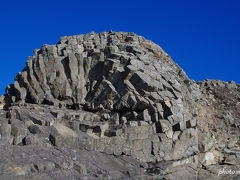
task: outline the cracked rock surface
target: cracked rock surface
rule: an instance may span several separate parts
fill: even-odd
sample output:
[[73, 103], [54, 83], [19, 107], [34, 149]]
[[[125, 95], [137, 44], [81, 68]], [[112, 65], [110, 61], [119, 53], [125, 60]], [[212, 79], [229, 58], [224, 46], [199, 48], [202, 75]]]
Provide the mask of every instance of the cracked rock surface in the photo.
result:
[[16, 76], [14, 84], [9, 85], [6, 89], [6, 94], [0, 97], [0, 179], [125, 179], [237, 179], [239, 174], [219, 174], [219, 170], [224, 169], [239, 170], [240, 144], [239, 138], [240, 116], [240, 85], [233, 82], [224, 82], [217, 80], [206, 80], [198, 82], [189, 79], [182, 69], [157, 45], [150, 41], [133, 33], [117, 32], [110, 31], [97, 34], [92, 32], [85, 35], [62, 37], [60, 42], [55, 45], [45, 45], [40, 49], [34, 50], [34, 55], [29, 57], [25, 68]]

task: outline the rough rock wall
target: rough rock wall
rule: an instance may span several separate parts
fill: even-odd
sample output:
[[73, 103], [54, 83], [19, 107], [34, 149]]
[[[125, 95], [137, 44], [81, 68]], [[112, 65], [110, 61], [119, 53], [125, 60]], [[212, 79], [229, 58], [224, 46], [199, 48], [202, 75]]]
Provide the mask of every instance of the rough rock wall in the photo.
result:
[[[57, 45], [45, 45], [40, 49], [34, 51], [34, 55], [30, 57], [23, 71], [16, 76], [15, 83], [7, 87], [6, 94], [1, 100], [1, 105], [5, 106], [5, 110], [1, 110], [0, 130], [1, 134], [0, 144], [9, 148], [17, 147], [29, 155], [29, 160], [23, 159], [19, 153], [12, 157], [8, 167], [0, 164], [0, 169], [5, 172], [6, 177], [12, 178], [11, 173], [23, 174], [23, 178], [32, 178], [37, 173], [48, 179], [56, 178], [56, 171], [63, 180], [67, 172], [69, 177], [114, 179], [121, 178], [127, 179], [142, 178], [146, 179], [163, 178], [175, 179], [177, 177], [192, 179], [198, 177], [204, 179], [213, 177], [217, 174], [211, 166], [229, 163], [237, 166], [239, 143], [239, 86], [233, 82], [228, 83], [207, 80], [197, 83], [189, 79], [180, 67], [174, 63], [171, 59], [158, 45], [133, 33], [113, 32], [104, 32], [99, 34], [91, 33], [82, 35], [63, 37]], [[36, 154], [27, 148], [40, 148], [47, 160], [43, 163], [35, 158]], [[15, 158], [19, 160], [17, 165], [13, 163]], [[2, 162], [7, 161], [5, 157], [0, 157]], [[75, 157], [77, 152], [79, 157]], [[234, 157], [228, 155], [232, 153]], [[25, 160], [25, 166], [22, 165]]]
[[[71, 109], [83, 109], [86, 111], [95, 112], [96, 115], [86, 120], [79, 120], [81, 130], [98, 136], [96, 151], [106, 151], [110, 154], [122, 155], [122, 153], [133, 156], [141, 161], [147, 162], [151, 162], [163, 160], [175, 160], [192, 155], [198, 151], [197, 142], [196, 121], [187, 102], [190, 94], [188, 87], [183, 81], [190, 81], [183, 72], [159, 46], [143, 38], [132, 33], [120, 33], [110, 32], [97, 34], [93, 33], [85, 35], [67, 37], [63, 37], [57, 45], [45, 45], [41, 50], [36, 50], [34, 56], [30, 57], [24, 70], [17, 75], [14, 85], [9, 87], [7, 91], [9, 98], [12, 102], [24, 103], [22, 102], [55, 105], [61, 107], [65, 106]], [[121, 147], [116, 146], [112, 143], [108, 144], [109, 139], [115, 138], [117, 144], [121, 142]]]
[[[96, 34], [92, 33], [85, 35], [63, 37], [57, 45], [45, 45], [39, 50], [35, 50], [34, 56], [30, 57], [24, 70], [17, 75], [14, 85], [9, 87], [7, 91], [11, 98], [11, 102], [16, 102], [21, 101], [33, 103], [55, 104], [64, 102], [67, 106], [78, 105], [84, 105], [93, 110], [102, 108], [119, 111], [129, 109], [138, 111], [139, 110], [145, 109], [144, 105], [155, 101], [175, 98], [176, 99], [181, 96], [181, 85], [179, 81], [184, 80], [185, 76], [180, 69], [159, 46], [143, 38], [132, 33], [104, 33]], [[133, 99], [133, 104], [128, 104], [131, 102], [125, 102], [130, 95]]]

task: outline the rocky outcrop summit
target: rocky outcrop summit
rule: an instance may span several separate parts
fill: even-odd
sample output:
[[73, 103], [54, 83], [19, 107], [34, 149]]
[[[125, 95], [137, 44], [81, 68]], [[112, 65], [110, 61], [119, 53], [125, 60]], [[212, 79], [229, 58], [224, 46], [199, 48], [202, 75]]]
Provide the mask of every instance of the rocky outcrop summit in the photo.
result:
[[[10, 85], [6, 88], [6, 94], [0, 98], [0, 152], [0, 179], [125, 179], [211, 179], [226, 178], [233, 179], [238, 177], [240, 150], [239, 132], [240, 122], [240, 85], [233, 82], [224, 82], [217, 80], [208, 80], [197, 82], [190, 80], [184, 72], [159, 46], [148, 40], [133, 33], [115, 32], [108, 32], [62, 37], [60, 42], [55, 45], [45, 45], [40, 49], [34, 50], [34, 55], [29, 57], [25, 68], [16, 76], [14, 84]], [[223, 168], [237, 171], [233, 174], [220, 173]]]

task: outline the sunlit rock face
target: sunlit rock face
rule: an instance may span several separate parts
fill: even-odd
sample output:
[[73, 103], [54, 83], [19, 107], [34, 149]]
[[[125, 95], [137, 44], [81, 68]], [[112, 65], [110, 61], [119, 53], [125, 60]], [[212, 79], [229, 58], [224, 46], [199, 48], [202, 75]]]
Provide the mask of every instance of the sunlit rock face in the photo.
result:
[[[40, 49], [34, 51], [34, 55], [30, 56], [23, 71], [16, 76], [14, 84], [8, 86], [5, 95], [1, 97], [1, 119], [0, 130], [1, 134], [0, 145], [18, 149], [16, 157], [9, 154], [7, 149], [1, 151], [9, 155], [0, 158], [4, 162], [8, 156], [10, 163], [8, 168], [0, 164], [7, 177], [13, 177], [12, 173], [27, 178], [38, 176], [43, 178], [55, 178], [56, 174], [63, 179], [68, 171], [68, 177], [96, 179], [139, 178], [166, 178], [183, 177], [184, 179], [197, 177], [197, 171], [202, 179], [215, 175], [203, 169], [214, 165], [223, 164], [225, 160], [229, 159], [228, 152], [238, 154], [239, 142], [239, 114], [240, 106], [239, 85], [233, 82], [227, 83], [215, 80], [208, 80], [197, 83], [189, 79], [181, 68], [157, 45], [141, 36], [131, 33], [109, 31], [97, 34], [93, 33], [81, 35], [62, 37], [60, 42], [55, 45], [45, 45]], [[21, 151], [28, 154], [28, 160], [19, 157]], [[36, 153], [46, 160], [43, 162], [36, 159]]]
[[[146, 108], [149, 104], [153, 104], [161, 101], [182, 98], [182, 86], [181, 82], [187, 78], [182, 71], [160, 47], [150, 41], [143, 38], [132, 33], [117, 33], [113, 32], [109, 33], [104, 32], [99, 34], [92, 33], [84, 35], [80, 35], [67, 37], [62, 37], [60, 42], [56, 45], [45, 45], [40, 49], [34, 51], [34, 56], [30, 57], [24, 70], [17, 75], [14, 85], [8, 88], [8, 95], [12, 98], [12, 102], [17, 102], [22, 101], [30, 103], [45, 104], [54, 104], [61, 103], [68, 106], [79, 105], [85, 105], [94, 110], [101, 108], [112, 110], [120, 110], [129, 109], [138, 111]], [[131, 99], [131, 103], [127, 101]]]

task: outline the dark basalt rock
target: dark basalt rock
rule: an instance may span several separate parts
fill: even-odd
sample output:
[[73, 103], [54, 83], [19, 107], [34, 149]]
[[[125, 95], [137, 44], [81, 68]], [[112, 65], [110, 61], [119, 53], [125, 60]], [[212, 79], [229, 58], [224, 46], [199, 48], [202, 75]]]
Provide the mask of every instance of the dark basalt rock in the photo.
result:
[[159, 46], [148, 40], [133, 33], [115, 32], [104, 32], [99, 34], [93, 33], [81, 35], [62, 37], [60, 42], [55, 45], [45, 45], [40, 49], [34, 51], [34, 55], [30, 57], [24, 69], [16, 76], [14, 84], [8, 86], [5, 95], [0, 97], [0, 138], [0, 170], [2, 179], [35, 179], [139, 179], [190, 179], [197, 178], [204, 179], [218, 176], [217, 168], [221, 169], [227, 165], [231, 168], [239, 167], [239, 152], [239, 135], [240, 86], [232, 81], [228, 83], [216, 80], [207, 80], [200, 82], [196, 82], [189, 79], [184, 72]]

